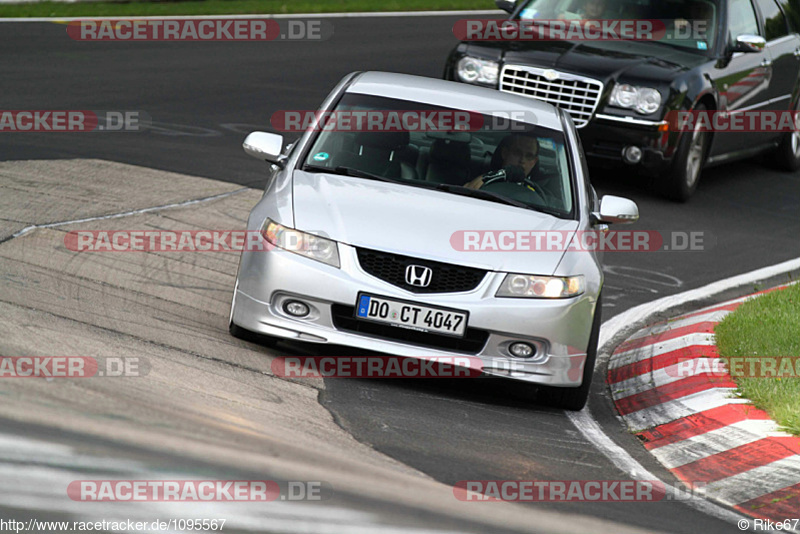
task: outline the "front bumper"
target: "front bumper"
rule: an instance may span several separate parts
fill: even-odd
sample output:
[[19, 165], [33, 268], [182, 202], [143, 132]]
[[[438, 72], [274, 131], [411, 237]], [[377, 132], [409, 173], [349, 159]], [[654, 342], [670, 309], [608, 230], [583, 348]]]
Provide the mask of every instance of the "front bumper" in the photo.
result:
[[[402, 356], [421, 358], [451, 357], [468, 355], [481, 359], [484, 373], [555, 386], [576, 387], [581, 384], [597, 295], [589, 292], [571, 299], [551, 300], [495, 298], [494, 295], [505, 274], [489, 272], [476, 289], [463, 293], [415, 294], [371, 276], [359, 267], [355, 248], [339, 243], [341, 269], [335, 268], [277, 248], [267, 252], [244, 252], [241, 259], [231, 318], [235, 324], [250, 331], [293, 340], [318, 343], [329, 343]], [[387, 338], [383, 333], [356, 332], [351, 327], [353, 320], [344, 321], [342, 311], [354, 306], [359, 291], [437, 306], [469, 311], [469, 329], [480, 334], [471, 343], [449, 346], [432, 346], [427, 339], [400, 340]], [[514, 358], [507, 350], [513, 341], [527, 341], [537, 348], [537, 356], [529, 360]], [[311, 314], [301, 319], [288, 315], [281, 305], [288, 299], [301, 300], [311, 307]], [[392, 333], [406, 330], [387, 326]]]
[[[591, 163], [600, 166], [610, 166], [623, 165], [654, 174], [660, 174], [670, 169], [678, 138], [675, 133], [667, 131], [659, 131], [659, 125], [666, 124], [658, 121], [645, 121], [637, 119], [626, 120], [625, 118], [597, 113], [588, 125], [578, 131], [586, 154]], [[637, 146], [644, 152], [640, 163], [633, 165], [627, 164], [623, 158], [623, 150], [629, 146]]]

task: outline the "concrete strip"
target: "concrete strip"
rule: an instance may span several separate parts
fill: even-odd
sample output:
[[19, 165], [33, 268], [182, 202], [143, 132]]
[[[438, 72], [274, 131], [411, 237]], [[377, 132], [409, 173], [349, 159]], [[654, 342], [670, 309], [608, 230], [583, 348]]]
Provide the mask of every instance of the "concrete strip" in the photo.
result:
[[690, 361], [691, 365], [680, 363], [639, 375], [610, 385], [612, 397], [615, 401], [664, 386], [690, 377], [709, 373], [722, 367], [721, 359], [717, 358], [697, 358]]
[[800, 456], [795, 455], [709, 484], [702, 490], [705, 494], [731, 505], [737, 505], [784, 488], [800, 483]]
[[662, 341], [654, 340], [653, 344], [623, 352], [614, 355], [609, 362], [609, 369], [614, 369], [643, 360], [653, 358], [657, 356], [692, 346], [715, 346], [713, 335], [707, 334], [692, 334], [683, 337]]
[[623, 418], [632, 432], [640, 432], [696, 413], [705, 410], [728, 404], [750, 403], [747, 399], [736, 398], [732, 396], [735, 392], [735, 388], [716, 388], [714, 389], [706, 390], [627, 414]]
[[0, 168], [0, 243], [27, 226], [106, 215], [211, 196], [240, 189], [237, 185], [116, 163], [97, 160], [42, 160], [4, 162]]
[[726, 310], [717, 311], [681, 319], [674, 320], [667, 323], [659, 323], [651, 327], [643, 329], [628, 338], [629, 341], [639, 339], [650, 336], [656, 336], [683, 327], [705, 322], [719, 322], [730, 312]]
[[791, 436], [779, 431], [777, 424], [771, 420], [744, 420], [679, 442], [652, 449], [651, 453], [666, 467], [671, 469], [750, 443], [773, 436]]

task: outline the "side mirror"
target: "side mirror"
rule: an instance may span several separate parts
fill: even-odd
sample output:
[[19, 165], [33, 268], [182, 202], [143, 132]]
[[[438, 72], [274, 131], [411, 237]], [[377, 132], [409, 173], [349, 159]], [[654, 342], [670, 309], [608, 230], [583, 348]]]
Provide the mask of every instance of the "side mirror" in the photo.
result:
[[606, 195], [601, 198], [600, 203], [600, 212], [592, 212], [592, 218], [595, 223], [608, 224], [626, 224], [636, 222], [639, 218], [639, 211], [636, 203], [628, 199], [616, 196]]
[[500, 9], [509, 13], [513, 13], [516, 7], [516, 2], [513, 0], [495, 0], [496, 7]]
[[748, 34], [743, 34], [738, 36], [737, 36], [735, 44], [733, 48], [733, 52], [756, 53], [763, 51], [767, 43], [764, 37]]
[[243, 142], [243, 148], [246, 153], [258, 159], [283, 167], [283, 159], [280, 157], [283, 149], [283, 136], [276, 134], [256, 131], [249, 134]]

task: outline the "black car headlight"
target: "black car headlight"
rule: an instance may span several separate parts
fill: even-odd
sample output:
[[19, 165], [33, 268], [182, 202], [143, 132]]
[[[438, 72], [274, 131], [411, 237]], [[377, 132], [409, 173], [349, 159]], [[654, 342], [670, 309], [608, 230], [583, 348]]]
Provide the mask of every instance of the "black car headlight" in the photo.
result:
[[499, 64], [495, 61], [480, 59], [468, 56], [464, 56], [457, 62], [456, 69], [457, 76], [460, 81], [472, 84], [496, 85], [498, 80], [499, 68]]
[[660, 107], [662, 102], [662, 98], [660, 93], [657, 89], [645, 87], [639, 87], [627, 84], [618, 84], [613, 88], [609, 103], [610, 105], [626, 109], [634, 109], [641, 114], [651, 114], [656, 112]]

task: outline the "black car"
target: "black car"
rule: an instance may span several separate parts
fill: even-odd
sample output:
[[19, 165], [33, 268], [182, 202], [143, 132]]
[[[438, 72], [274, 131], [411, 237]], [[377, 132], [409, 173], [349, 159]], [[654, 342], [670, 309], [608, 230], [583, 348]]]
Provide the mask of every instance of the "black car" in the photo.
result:
[[[771, 161], [787, 171], [800, 169], [800, 134], [796, 131], [714, 132], [700, 127], [683, 131], [671, 127], [669, 119], [679, 112], [730, 112], [730, 116], [750, 110], [774, 110], [793, 111], [799, 109], [800, 39], [800, 0], [520, 0], [516, 2], [497, 0], [497, 6], [511, 13], [510, 21], [550, 24], [558, 18], [587, 19], [652, 20], [671, 25], [703, 17], [703, 32], [693, 32], [688, 39], [668, 27], [665, 39], [572, 42], [564, 40], [462, 41], [449, 55], [443, 75], [446, 79], [486, 86], [543, 100], [567, 110], [579, 128], [585, 152], [592, 164], [630, 166], [653, 178], [654, 185], [667, 196], [683, 202], [694, 193], [702, 168], [769, 152]], [[603, 16], [587, 16], [589, 2], [603, 4]]]

